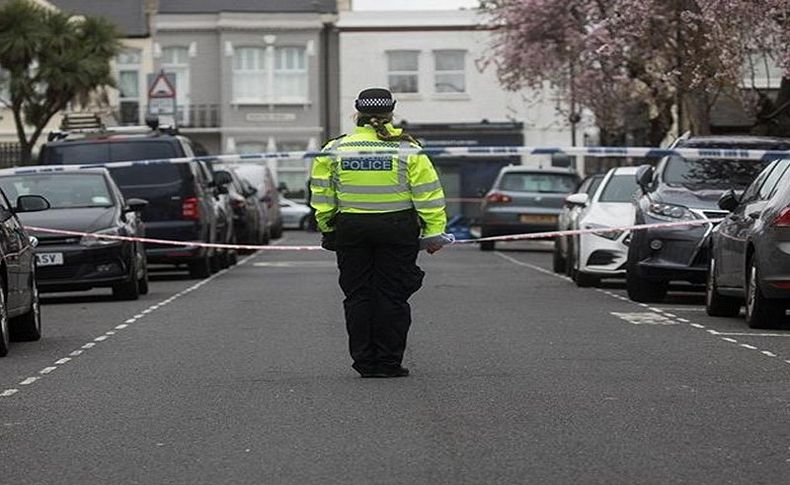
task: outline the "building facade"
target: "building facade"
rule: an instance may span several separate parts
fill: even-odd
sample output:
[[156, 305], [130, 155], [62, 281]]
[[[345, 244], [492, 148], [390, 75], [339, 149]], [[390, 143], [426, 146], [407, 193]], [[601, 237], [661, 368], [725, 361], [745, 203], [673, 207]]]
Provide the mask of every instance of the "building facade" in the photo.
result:
[[[333, 1], [298, 0], [257, 2], [250, 0], [205, 1], [161, 0], [155, 21], [154, 68], [175, 76], [176, 99], [178, 108], [177, 119], [181, 132], [204, 146], [209, 153], [244, 153], [316, 149], [327, 135], [329, 104], [328, 87], [336, 84], [336, 71], [333, 67], [332, 38], [335, 6]], [[303, 189], [309, 168], [309, 161], [301, 160], [271, 161], [279, 183], [294, 191]]]

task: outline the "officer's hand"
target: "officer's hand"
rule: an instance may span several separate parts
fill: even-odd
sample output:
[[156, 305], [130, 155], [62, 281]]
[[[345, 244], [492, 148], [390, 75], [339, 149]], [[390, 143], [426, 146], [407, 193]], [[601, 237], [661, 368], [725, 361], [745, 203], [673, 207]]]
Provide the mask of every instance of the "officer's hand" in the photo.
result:
[[429, 244], [426, 248], [427, 253], [429, 254], [433, 254], [437, 252], [442, 249], [444, 245], [437, 243], [432, 243], [434, 244]]
[[330, 232], [322, 233], [321, 247], [327, 250], [332, 251], [336, 251], [336, 232]]

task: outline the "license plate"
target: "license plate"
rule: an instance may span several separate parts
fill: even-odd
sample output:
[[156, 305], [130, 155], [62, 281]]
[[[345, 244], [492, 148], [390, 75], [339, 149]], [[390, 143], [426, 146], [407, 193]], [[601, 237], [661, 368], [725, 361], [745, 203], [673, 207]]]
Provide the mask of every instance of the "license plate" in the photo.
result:
[[523, 223], [534, 223], [549, 224], [553, 224], [557, 222], [557, 215], [542, 215], [522, 214], [520, 217], [520, 221]]
[[64, 264], [63, 253], [36, 253], [37, 262], [38, 266], [45, 266], [62, 265]]

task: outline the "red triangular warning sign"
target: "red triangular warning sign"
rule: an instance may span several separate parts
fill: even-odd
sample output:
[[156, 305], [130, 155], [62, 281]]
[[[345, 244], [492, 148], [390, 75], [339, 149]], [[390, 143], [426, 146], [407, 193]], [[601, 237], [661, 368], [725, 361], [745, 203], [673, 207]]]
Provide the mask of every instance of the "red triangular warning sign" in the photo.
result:
[[148, 96], [152, 98], [176, 98], [175, 89], [167, 77], [164, 72], [160, 72], [154, 80], [149, 90]]

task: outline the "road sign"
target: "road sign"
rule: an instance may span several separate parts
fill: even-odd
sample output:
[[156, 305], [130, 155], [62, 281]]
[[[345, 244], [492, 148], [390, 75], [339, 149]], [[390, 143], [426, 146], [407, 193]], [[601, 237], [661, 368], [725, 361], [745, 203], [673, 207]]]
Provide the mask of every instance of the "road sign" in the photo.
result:
[[151, 98], [171, 98], [175, 99], [176, 95], [176, 91], [174, 87], [175, 83], [170, 81], [169, 76], [162, 71], [161, 70], [150, 85], [148, 96]]

